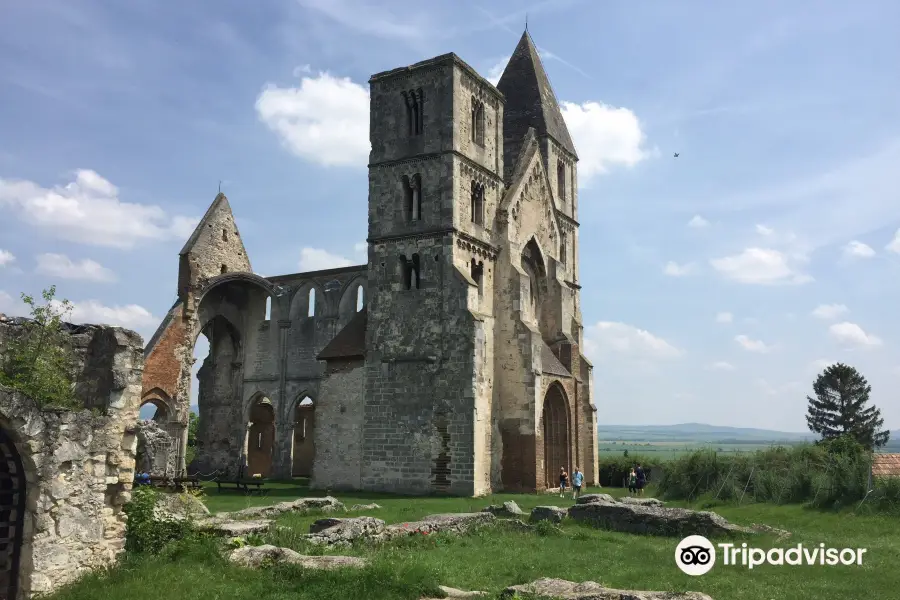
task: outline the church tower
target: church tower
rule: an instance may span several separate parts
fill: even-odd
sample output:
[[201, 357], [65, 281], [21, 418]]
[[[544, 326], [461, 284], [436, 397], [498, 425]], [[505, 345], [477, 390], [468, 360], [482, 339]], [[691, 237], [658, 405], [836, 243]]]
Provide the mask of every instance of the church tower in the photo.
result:
[[371, 106], [369, 184], [368, 279], [365, 414], [368, 432], [363, 439], [362, 488], [417, 493], [455, 493], [471, 495], [490, 489], [489, 465], [484, 457], [490, 445], [490, 402], [492, 379], [492, 263], [499, 252], [494, 242], [496, 216], [504, 189], [503, 97], [494, 87], [453, 53], [371, 76]]

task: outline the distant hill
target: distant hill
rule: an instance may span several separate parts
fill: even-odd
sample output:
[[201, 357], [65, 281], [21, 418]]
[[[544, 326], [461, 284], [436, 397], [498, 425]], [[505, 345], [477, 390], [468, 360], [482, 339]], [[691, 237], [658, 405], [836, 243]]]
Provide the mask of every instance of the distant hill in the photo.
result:
[[753, 428], [744, 428], [693, 423], [672, 425], [598, 425], [598, 436], [600, 440], [659, 442], [708, 442], [731, 443], [793, 442], [813, 441], [817, 437], [811, 433], [787, 432]]

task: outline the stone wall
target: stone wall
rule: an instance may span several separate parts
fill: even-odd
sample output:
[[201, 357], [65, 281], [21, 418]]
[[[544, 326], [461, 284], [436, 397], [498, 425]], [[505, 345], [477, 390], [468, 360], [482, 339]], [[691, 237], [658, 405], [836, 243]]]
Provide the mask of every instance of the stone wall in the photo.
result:
[[320, 400], [315, 407], [316, 426], [314, 432], [315, 456], [311, 484], [314, 489], [347, 490], [359, 490], [360, 486], [364, 421], [365, 368], [363, 359], [331, 361], [320, 389]]
[[[118, 328], [66, 325], [76, 360], [75, 396], [88, 409], [76, 411], [42, 409], [34, 400], [10, 389], [0, 387], [0, 427], [11, 440], [25, 468], [26, 508], [22, 525], [24, 535], [21, 554], [18, 599], [52, 591], [87, 572], [111, 565], [123, 549], [126, 520], [122, 507], [130, 498], [133, 479], [136, 444], [135, 428], [140, 404], [143, 341], [136, 333]], [[0, 320], [0, 349], [5, 346], [4, 341], [20, 333], [22, 320]]]

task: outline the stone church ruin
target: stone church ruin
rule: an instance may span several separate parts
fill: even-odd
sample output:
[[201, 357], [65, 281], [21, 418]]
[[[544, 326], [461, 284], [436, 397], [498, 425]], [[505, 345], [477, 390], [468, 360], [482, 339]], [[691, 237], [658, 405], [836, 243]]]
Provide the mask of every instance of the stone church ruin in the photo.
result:
[[[308, 476], [314, 488], [429, 494], [480, 495], [495, 491], [532, 491], [556, 486], [559, 467], [583, 469], [587, 485], [597, 482], [596, 410], [592, 397], [592, 366], [581, 352], [583, 336], [579, 286], [577, 154], [535, 46], [526, 31], [496, 87], [453, 53], [371, 76], [368, 259], [364, 265], [269, 277], [254, 274], [227, 198], [219, 193], [180, 253], [176, 300], [145, 349], [142, 403], [158, 406], [157, 424], [174, 439], [174, 464], [190, 473], [277, 477]], [[185, 463], [194, 346], [202, 334], [209, 342], [210, 353], [199, 368], [199, 425], [194, 461]]]
[[[134, 427], [137, 420], [141, 394], [143, 340], [135, 333], [115, 327], [64, 325], [75, 359], [74, 395], [84, 409], [71, 410], [42, 407], [39, 401], [0, 385], [0, 600], [18, 600], [56, 590], [87, 572], [112, 565], [124, 547], [126, 518], [122, 507], [130, 499], [133, 480], [136, 439]], [[9, 319], [0, 314], [0, 362], [9, 341], [22, 334], [25, 319]]]

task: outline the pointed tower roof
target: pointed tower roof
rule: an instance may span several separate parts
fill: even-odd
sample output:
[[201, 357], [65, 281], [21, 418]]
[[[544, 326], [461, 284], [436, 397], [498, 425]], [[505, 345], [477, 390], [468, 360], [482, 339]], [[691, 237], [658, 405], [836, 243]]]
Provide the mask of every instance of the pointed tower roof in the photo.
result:
[[576, 151], [561, 112], [559, 105], [541, 61], [536, 47], [526, 28], [497, 85], [506, 100], [504, 110], [504, 122], [505, 138], [512, 140], [521, 140], [531, 126], [539, 136], [547, 135], [569, 152], [577, 157]]
[[231, 208], [227, 198], [224, 193], [219, 192], [187, 241], [179, 254], [183, 255], [188, 253], [196, 243], [199, 236], [208, 222], [221, 208], [231, 214]]

